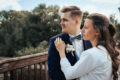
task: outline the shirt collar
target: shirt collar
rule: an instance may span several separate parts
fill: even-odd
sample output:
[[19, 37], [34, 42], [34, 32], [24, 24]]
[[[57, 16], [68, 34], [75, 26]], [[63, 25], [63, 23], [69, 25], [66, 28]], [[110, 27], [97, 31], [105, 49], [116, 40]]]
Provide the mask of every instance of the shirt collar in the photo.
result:
[[[75, 37], [75, 35], [73, 35], [69, 34], [70, 38], [73, 37]], [[80, 32], [78, 35], [80, 34], [81, 35], [83, 34]], [[76, 36], [77, 36], [77, 35], [76, 34]]]

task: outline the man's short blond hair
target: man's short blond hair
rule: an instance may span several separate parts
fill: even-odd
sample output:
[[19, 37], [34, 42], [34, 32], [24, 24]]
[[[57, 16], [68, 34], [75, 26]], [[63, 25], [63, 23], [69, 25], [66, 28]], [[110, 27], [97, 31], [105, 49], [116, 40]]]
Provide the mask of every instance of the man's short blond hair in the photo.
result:
[[66, 6], [68, 7], [64, 7], [61, 9], [61, 13], [63, 13], [70, 12], [70, 16], [74, 19], [74, 18], [79, 17], [81, 20], [82, 16], [82, 11], [80, 10], [81, 9], [76, 6]]

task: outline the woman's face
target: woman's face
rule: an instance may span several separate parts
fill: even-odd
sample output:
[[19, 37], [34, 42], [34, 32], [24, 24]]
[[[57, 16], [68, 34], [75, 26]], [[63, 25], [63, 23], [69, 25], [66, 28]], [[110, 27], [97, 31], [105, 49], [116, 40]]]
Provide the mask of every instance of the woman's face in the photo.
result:
[[86, 40], [94, 41], [98, 36], [97, 34], [98, 34], [96, 29], [94, 29], [93, 25], [93, 21], [90, 19], [85, 19], [85, 21], [83, 29], [82, 28], [83, 39]]

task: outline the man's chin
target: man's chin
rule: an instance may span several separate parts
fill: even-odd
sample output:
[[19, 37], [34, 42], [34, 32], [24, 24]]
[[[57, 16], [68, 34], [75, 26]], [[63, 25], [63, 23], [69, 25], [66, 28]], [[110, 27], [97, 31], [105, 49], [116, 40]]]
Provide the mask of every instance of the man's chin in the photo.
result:
[[62, 29], [62, 33], [70, 34], [67, 32], [68, 31], [63, 30]]
[[62, 33], [66, 33], [63, 29], [62, 32]]

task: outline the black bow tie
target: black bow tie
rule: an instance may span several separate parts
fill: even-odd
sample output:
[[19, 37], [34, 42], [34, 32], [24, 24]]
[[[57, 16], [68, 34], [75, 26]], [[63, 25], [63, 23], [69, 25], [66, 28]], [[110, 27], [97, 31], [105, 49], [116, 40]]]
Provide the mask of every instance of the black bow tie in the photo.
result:
[[82, 36], [80, 34], [74, 37], [70, 37], [70, 40], [71, 42], [75, 40], [76, 39], [81, 40]]

